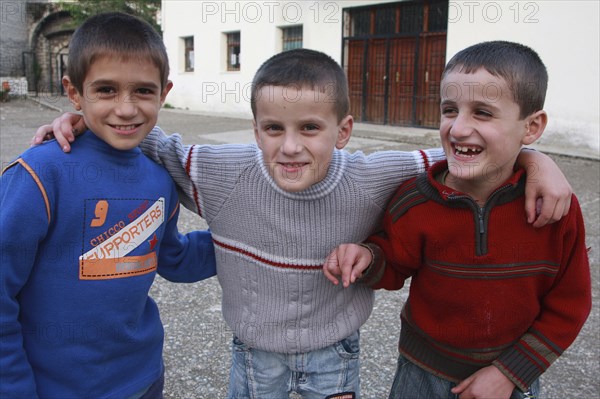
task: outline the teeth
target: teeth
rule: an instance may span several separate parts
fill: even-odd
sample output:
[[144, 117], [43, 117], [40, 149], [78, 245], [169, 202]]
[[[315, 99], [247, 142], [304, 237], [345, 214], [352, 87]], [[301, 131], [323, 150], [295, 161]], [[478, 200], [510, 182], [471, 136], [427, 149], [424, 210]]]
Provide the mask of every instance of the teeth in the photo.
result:
[[115, 128], [118, 130], [122, 130], [124, 131], [129, 130], [133, 130], [135, 127], [135, 125], [115, 125]]
[[465, 146], [455, 145], [455, 150], [456, 154], [467, 155], [474, 156], [482, 151], [482, 149], [478, 147], [470, 146]]

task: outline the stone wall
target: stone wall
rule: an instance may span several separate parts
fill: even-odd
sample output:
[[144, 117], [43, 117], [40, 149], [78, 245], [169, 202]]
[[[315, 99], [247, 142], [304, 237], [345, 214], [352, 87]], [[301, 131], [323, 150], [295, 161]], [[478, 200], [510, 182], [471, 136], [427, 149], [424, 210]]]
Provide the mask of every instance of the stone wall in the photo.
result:
[[22, 76], [22, 52], [29, 50], [28, 35], [27, 1], [0, 1], [0, 49], [0, 76]]
[[16, 0], [12, 1], [0, 0], [0, 57], [0, 76], [10, 77], [11, 80], [22, 77], [26, 78], [25, 84], [18, 83], [20, 93], [23, 89], [38, 92], [60, 93], [62, 89], [61, 80], [66, 65], [69, 41], [74, 29], [69, 23], [71, 19], [68, 13], [60, 10], [60, 4], [39, 0]]

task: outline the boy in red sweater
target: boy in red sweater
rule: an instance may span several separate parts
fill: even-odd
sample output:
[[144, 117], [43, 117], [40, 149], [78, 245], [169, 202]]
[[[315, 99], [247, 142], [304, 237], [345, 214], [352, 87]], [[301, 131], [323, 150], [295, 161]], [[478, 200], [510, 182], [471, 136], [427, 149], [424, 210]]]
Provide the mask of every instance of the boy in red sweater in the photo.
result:
[[548, 79], [545, 66], [533, 50], [517, 43], [497, 41], [477, 44], [457, 53], [447, 65], [442, 76], [440, 137], [448, 160], [437, 163], [426, 173], [401, 185], [386, 210], [382, 233], [372, 236], [365, 245], [344, 244], [331, 253], [324, 266], [324, 274], [336, 285], [340, 276], [345, 287], [356, 281], [373, 287], [393, 290], [402, 288], [407, 278], [412, 277], [409, 297], [401, 313], [400, 356], [390, 398], [537, 398], [540, 376], [576, 338], [591, 309], [591, 286], [583, 220], [577, 199], [573, 197], [568, 215], [558, 222], [538, 229], [532, 227], [523, 217], [525, 172], [514, 165], [522, 145], [531, 144], [541, 136], [547, 123], [547, 115], [543, 108]]

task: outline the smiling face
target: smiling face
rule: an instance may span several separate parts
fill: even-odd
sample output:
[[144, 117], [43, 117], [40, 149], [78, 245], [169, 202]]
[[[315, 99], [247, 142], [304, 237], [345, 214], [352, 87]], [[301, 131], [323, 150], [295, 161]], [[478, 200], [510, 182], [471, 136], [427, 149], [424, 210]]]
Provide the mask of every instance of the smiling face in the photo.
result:
[[263, 154], [263, 161], [275, 183], [282, 189], [291, 192], [300, 192], [319, 182], [326, 176], [335, 148], [342, 149], [350, 138], [353, 121], [350, 114], [338, 122], [333, 104], [324, 93], [310, 89], [279, 86], [264, 86], [257, 94], [254, 127], [256, 141]]
[[450, 187], [484, 201], [495, 188], [510, 177], [522, 144], [530, 144], [542, 133], [546, 120], [545, 111], [539, 111], [520, 119], [520, 108], [504, 80], [489, 73], [483, 67], [472, 73], [450, 72], [443, 78], [441, 86], [441, 111], [440, 136], [449, 166], [449, 175], [445, 183]]
[[155, 125], [157, 120], [159, 110], [172, 86], [171, 81], [162, 89], [159, 69], [149, 60], [130, 58], [115, 57], [107, 55], [94, 60], [87, 73], [83, 85], [83, 93], [79, 93], [71, 83], [68, 77], [63, 78], [63, 83], [71, 101], [76, 109], [82, 111], [86, 125], [94, 134], [117, 150], [129, 150], [137, 147]]

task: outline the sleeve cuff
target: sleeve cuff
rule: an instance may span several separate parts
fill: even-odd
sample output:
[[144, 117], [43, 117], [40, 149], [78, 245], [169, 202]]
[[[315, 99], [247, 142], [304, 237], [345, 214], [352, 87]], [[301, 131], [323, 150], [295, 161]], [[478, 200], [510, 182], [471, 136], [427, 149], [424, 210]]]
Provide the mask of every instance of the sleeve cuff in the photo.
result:
[[537, 356], [530, 354], [528, 355], [526, 346], [520, 341], [500, 355], [492, 364], [498, 368], [509, 380], [514, 383], [517, 388], [524, 392], [526, 392], [536, 379], [537, 380], [549, 365], [539, 363], [534, 361]]
[[376, 285], [381, 279], [383, 275], [386, 265], [384, 256], [383, 252], [380, 247], [375, 244], [369, 243], [365, 244], [359, 244], [366, 248], [371, 252], [372, 256], [372, 260], [370, 264], [361, 277], [360, 282], [365, 285], [370, 286]]

